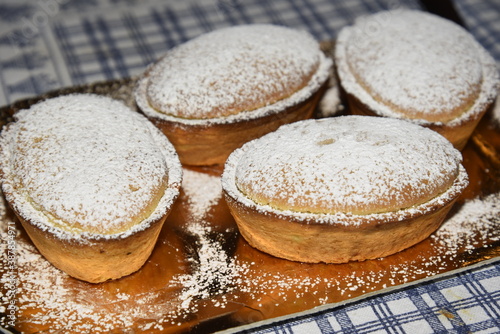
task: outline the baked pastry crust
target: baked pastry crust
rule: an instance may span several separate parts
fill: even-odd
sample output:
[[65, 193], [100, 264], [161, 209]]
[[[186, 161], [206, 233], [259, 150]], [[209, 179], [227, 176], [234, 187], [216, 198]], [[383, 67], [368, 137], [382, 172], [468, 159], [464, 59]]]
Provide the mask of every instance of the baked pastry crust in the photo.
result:
[[16, 114], [16, 121], [8, 125], [2, 133], [0, 161], [3, 193], [36, 247], [55, 266], [75, 278], [94, 283], [122, 277], [138, 270], [144, 263], [151, 253], [164, 221], [179, 193], [182, 175], [181, 165], [174, 149], [162, 133], [141, 115], [131, 110], [120, 102], [98, 95], [76, 94], [46, 100]]
[[276, 129], [281, 125], [299, 120], [310, 118], [327, 84], [332, 62], [320, 49], [319, 44], [308, 34], [283, 27], [256, 24], [226, 28], [205, 34], [173, 49], [157, 62], [149, 66], [139, 81], [135, 94], [138, 107], [150, 120], [162, 130], [175, 147], [183, 164], [190, 165], [202, 165], [223, 164], [230, 153], [244, 143]]
[[448, 212], [468, 183], [467, 173], [460, 163], [461, 155], [448, 141], [434, 132], [408, 122], [387, 118], [359, 116], [346, 116], [327, 119], [303, 121], [281, 127], [275, 132], [248, 143], [230, 155], [226, 163], [222, 180], [226, 201], [242, 235], [252, 246], [272, 255], [296, 261], [338, 263], [383, 257], [405, 249], [425, 239], [439, 227]]
[[[360, 19], [352, 26], [344, 27], [339, 34], [336, 44], [335, 59], [340, 82], [345, 92], [352, 113], [360, 115], [381, 116], [405, 119], [430, 128], [441, 134], [453, 143], [455, 147], [462, 150], [481, 118], [494, 102], [498, 93], [499, 85], [498, 73], [494, 59], [486, 51], [466, 30], [452, 22], [428, 13], [409, 10], [396, 10], [380, 12]], [[376, 27], [376, 33], [370, 33], [369, 27]]]

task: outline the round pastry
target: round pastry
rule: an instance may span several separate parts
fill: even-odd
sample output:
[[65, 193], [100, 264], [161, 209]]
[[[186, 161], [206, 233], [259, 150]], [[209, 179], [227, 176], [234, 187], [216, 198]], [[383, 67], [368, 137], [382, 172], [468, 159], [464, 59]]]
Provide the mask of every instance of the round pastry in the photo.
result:
[[137, 105], [144, 114], [165, 133], [176, 149], [183, 164], [192, 165], [202, 165], [223, 164], [230, 153], [244, 143], [276, 129], [283, 124], [310, 118], [328, 80], [332, 61], [323, 54], [317, 42], [307, 33], [280, 26], [255, 24], [225, 28], [204, 34], [171, 50], [157, 62], [149, 66], [140, 79], [135, 94]]
[[467, 173], [461, 164], [461, 154], [441, 135], [426, 128], [404, 121], [391, 118], [360, 116], [340, 116], [318, 120], [306, 120], [283, 126], [276, 131], [245, 144], [230, 155], [226, 162], [222, 180], [226, 201], [243, 237], [254, 247], [275, 256], [297, 261], [312, 262], [339, 263], [383, 257], [405, 249], [426, 238], [439, 227], [451, 207], [468, 183]]
[[335, 58], [338, 74], [352, 113], [356, 114], [383, 116], [405, 119], [430, 128], [438, 132], [451, 141], [455, 147], [462, 150], [480, 119], [493, 103], [498, 93], [498, 73], [494, 59], [487, 52], [466, 30], [454, 23], [434, 15], [418, 11], [406, 10], [396, 10], [377, 13], [360, 19], [352, 26], [343, 28], [339, 34], [336, 45]]
[[15, 122], [11, 123], [3, 130], [0, 142], [0, 156], [2, 189], [9, 204], [40, 253], [56, 267], [76, 278], [94, 283], [118, 278], [137, 271], [145, 262], [151, 253], [164, 221], [179, 193], [182, 175], [181, 165], [173, 147], [162, 133], [142, 115], [129, 109], [122, 103], [103, 96], [82, 94], [57, 97], [41, 102], [17, 113]]

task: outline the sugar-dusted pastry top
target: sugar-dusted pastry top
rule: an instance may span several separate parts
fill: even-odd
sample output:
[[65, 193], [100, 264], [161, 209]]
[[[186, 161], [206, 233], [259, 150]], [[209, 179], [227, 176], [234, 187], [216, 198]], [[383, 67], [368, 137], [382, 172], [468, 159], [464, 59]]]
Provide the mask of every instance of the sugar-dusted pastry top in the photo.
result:
[[474, 40], [472, 35], [457, 24], [434, 15], [414, 10], [394, 10], [381, 12], [358, 19], [353, 26], [343, 28], [339, 35], [336, 53], [341, 80], [346, 90], [362, 100], [366, 104], [373, 103], [372, 99], [385, 107], [374, 109], [378, 111], [383, 110], [388, 116], [403, 115], [408, 118], [425, 120], [432, 122], [448, 122], [458, 118], [471, 110], [482, 94], [487, 94], [486, 98], [490, 100], [498, 93], [494, 88], [497, 77], [494, 59]]
[[223, 176], [224, 182], [234, 182], [239, 191], [254, 202], [280, 210], [307, 213], [334, 214], [339, 213], [363, 215], [396, 211], [417, 206], [434, 198], [447, 191], [455, 183], [461, 168], [461, 154], [443, 137], [433, 131], [408, 122], [395, 119], [363, 116], [345, 116], [318, 120], [307, 120], [283, 126], [276, 131], [246, 144], [228, 162], [234, 169], [234, 180]]
[[182, 171], [173, 147], [161, 133], [143, 116], [131, 110], [120, 102], [102, 96], [81, 94], [64, 96], [46, 100], [16, 114], [17, 121], [12, 123], [3, 131], [1, 141], [1, 155], [3, 190], [9, 200], [25, 218], [42, 228], [55, 229], [72, 234], [86, 233], [108, 235], [126, 232], [132, 229], [144, 228], [148, 221], [162, 216], [172, 198], [170, 183], [180, 183]]
[[235, 115], [241, 112], [254, 110], [269, 105], [286, 98], [307, 87], [313, 81], [310, 90], [316, 89], [327, 79], [331, 61], [323, 55], [316, 40], [308, 33], [280, 26], [261, 24], [250, 24], [220, 29], [207, 33], [174, 48], [156, 63], [150, 66], [143, 77], [145, 86], [139, 94], [143, 94], [144, 103], [157, 112], [183, 119], [211, 119]]

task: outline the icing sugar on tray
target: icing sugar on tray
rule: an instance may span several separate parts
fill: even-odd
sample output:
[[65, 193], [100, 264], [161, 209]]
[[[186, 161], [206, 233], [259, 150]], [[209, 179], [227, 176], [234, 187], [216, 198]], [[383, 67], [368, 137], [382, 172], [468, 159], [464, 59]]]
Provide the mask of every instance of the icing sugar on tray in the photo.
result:
[[[225, 315], [228, 323], [245, 323], [311, 308], [318, 305], [340, 301], [374, 291], [448, 271], [478, 249], [487, 249], [500, 240], [498, 215], [500, 194], [494, 193], [483, 198], [466, 201], [431, 238], [409, 250], [384, 259], [342, 265], [304, 264], [277, 259], [253, 249], [238, 237], [235, 226], [230, 223], [223, 204], [219, 176], [186, 169], [178, 212], [173, 214], [175, 221], [162, 234], [153, 256], [141, 271], [121, 280], [95, 285], [77, 281], [51, 266], [34, 248], [16, 223], [16, 252], [17, 267], [14, 273], [17, 284], [16, 296], [9, 295], [8, 291], [2, 291], [2, 304], [7, 306], [11, 298], [15, 298], [18, 306], [18, 326], [28, 333], [30, 329], [72, 332], [117, 332], [129, 328], [156, 333], [178, 331], [198, 325], [214, 317]], [[8, 230], [14, 220], [2, 201], [1, 212], [1, 244], [2, 260], [6, 261]], [[3, 284], [9, 277], [9, 271], [4, 268], [0, 273]], [[9, 323], [5, 317], [0, 325], [5, 326]]]
[[500, 239], [500, 175], [475, 145], [469, 145], [464, 152], [473, 191], [465, 196], [452, 211], [442, 227], [428, 239], [405, 251], [383, 259], [337, 265], [299, 263], [275, 258], [252, 248], [241, 238], [222, 198], [220, 179], [221, 169], [185, 169], [181, 194], [159, 237], [157, 245], [150, 258], [141, 270], [122, 279], [98, 284], [91, 284], [73, 279], [56, 269], [39, 254], [1, 197], [0, 206], [0, 250], [2, 263], [0, 267], [0, 326], [10, 328], [9, 305], [15, 305], [15, 328], [26, 333], [131, 333], [135, 332], [164, 333], [180, 332], [194, 328], [206, 332], [307, 310], [320, 305], [334, 303], [445, 273], [497, 256]]

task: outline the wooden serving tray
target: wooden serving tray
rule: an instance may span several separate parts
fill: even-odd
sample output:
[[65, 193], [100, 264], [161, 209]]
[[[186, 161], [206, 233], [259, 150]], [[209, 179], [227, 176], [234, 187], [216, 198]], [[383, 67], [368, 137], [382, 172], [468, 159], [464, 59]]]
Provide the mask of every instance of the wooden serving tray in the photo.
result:
[[[220, 185], [221, 167], [185, 168], [182, 193], [164, 227], [151, 257], [139, 271], [125, 278], [100, 284], [90, 284], [72, 278], [56, 269], [39, 254], [4, 201], [0, 201], [0, 220], [2, 263], [0, 274], [2, 280], [0, 326], [5, 327], [26, 333], [207, 333], [308, 310], [318, 306], [345, 301], [372, 293], [378, 293], [464, 268], [500, 256], [500, 138], [499, 121], [491, 112], [485, 116], [463, 152], [465, 165], [470, 177], [470, 184], [439, 231], [418, 245], [394, 255], [381, 259], [343, 264], [307, 264], [278, 259], [254, 249], [243, 240], [223, 200]], [[135, 109], [132, 95], [135, 79], [131, 78], [59, 90], [33, 99], [24, 100], [0, 109], [0, 121], [5, 124], [17, 110], [26, 108], [42, 99], [72, 93], [96, 93], [118, 98]], [[13, 300], [19, 311], [12, 313], [8, 307]], [[15, 242], [15, 252], [7, 247], [10, 239]]]

